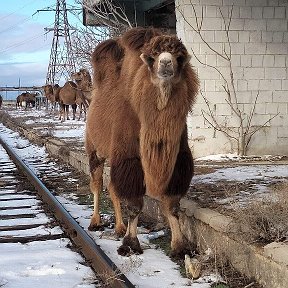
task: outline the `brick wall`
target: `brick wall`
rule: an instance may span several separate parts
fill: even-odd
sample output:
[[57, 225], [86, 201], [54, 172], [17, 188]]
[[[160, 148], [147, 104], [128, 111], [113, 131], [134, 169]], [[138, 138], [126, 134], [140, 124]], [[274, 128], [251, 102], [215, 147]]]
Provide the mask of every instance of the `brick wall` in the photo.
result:
[[[255, 128], [261, 126], [268, 120], [275, 117], [270, 121], [253, 136], [249, 145], [248, 155], [257, 154], [288, 155], [288, 32], [287, 28], [288, 22], [288, 2], [283, 0], [176, 0], [177, 33], [192, 54], [191, 48], [199, 60], [192, 56], [192, 64], [197, 70], [201, 83], [201, 90], [210, 103], [210, 107], [215, 114], [218, 122], [229, 127], [239, 127], [239, 121], [227, 103], [227, 96], [222, 87], [224, 83], [219, 70], [229, 81], [229, 62], [209, 48], [207, 44], [213, 49], [223, 55], [230, 49], [225, 32], [223, 19], [220, 12], [228, 22], [232, 4], [233, 10], [229, 33], [232, 54], [231, 61], [235, 80], [234, 84], [239, 108], [246, 118], [250, 113], [257, 94], [259, 93], [252, 124]], [[224, 133], [218, 131], [203, 118], [203, 111], [208, 111], [203, 97], [199, 95], [193, 111], [188, 120], [190, 144], [196, 157], [212, 154], [237, 152], [236, 142], [226, 137]], [[199, 21], [203, 12], [202, 34], [206, 44], [190, 26], [197, 27], [195, 10]], [[219, 71], [205, 65], [205, 64], [217, 67]], [[191, 2], [195, 5], [193, 10]], [[228, 87], [232, 88], [229, 82]]]

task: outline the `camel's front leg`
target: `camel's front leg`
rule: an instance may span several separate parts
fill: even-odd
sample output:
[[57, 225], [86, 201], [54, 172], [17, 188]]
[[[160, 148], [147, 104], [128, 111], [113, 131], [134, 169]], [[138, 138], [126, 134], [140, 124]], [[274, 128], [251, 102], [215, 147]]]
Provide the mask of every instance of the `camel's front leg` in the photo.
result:
[[171, 231], [172, 236], [171, 243], [171, 257], [182, 256], [184, 256], [182, 255], [188, 251], [187, 242], [182, 233], [180, 229], [179, 219], [180, 205], [179, 206], [180, 197], [178, 196], [164, 196], [161, 200], [162, 211], [167, 218]]
[[140, 198], [136, 198], [127, 200], [128, 204], [127, 205], [128, 213], [129, 217], [127, 230], [125, 235], [123, 239], [122, 245], [117, 250], [119, 255], [125, 256], [129, 256], [133, 253], [140, 254], [144, 253], [140, 245], [139, 241], [137, 237], [137, 227], [139, 215], [142, 210], [143, 206], [143, 197], [138, 197]]
[[77, 104], [72, 104], [72, 106], [73, 120], [77, 119], [76, 118], [76, 114]]
[[[65, 105], [66, 117], [67, 120], [70, 120], [69, 115], [69, 105]], [[65, 119], [65, 114], [64, 117]]]

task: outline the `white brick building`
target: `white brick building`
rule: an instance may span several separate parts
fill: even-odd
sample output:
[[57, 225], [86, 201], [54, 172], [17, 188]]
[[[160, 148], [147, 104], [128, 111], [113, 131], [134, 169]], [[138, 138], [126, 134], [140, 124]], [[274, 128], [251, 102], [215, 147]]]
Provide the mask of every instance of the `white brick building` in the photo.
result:
[[[231, 45], [231, 62], [234, 75], [234, 84], [239, 110], [246, 124], [255, 100], [259, 90], [259, 94], [252, 120], [252, 131], [266, 124], [253, 135], [248, 146], [247, 154], [269, 154], [276, 155], [283, 154], [288, 155], [288, 36], [288, 0], [175, 0], [177, 24], [176, 25], [177, 33], [192, 54], [192, 48], [196, 56], [192, 56], [192, 64], [196, 67], [201, 83], [201, 89], [210, 104], [210, 108], [218, 123], [229, 129], [229, 127], [239, 127], [239, 120], [227, 102], [227, 95], [222, 86], [224, 82], [220, 73], [227, 79], [230, 79], [229, 61], [224, 59], [225, 51], [229, 56], [229, 45], [226, 35], [224, 22], [221, 11], [227, 26], [229, 22], [229, 13], [233, 4], [232, 16], [228, 34]], [[208, 107], [203, 98], [200, 94], [192, 114], [188, 119], [190, 142], [195, 157], [212, 154], [237, 152], [237, 145], [235, 141], [230, 139], [222, 132], [216, 130], [214, 122], [207, 115]], [[197, 27], [195, 11], [200, 24], [203, 10], [203, 20], [201, 28], [203, 39], [190, 27]], [[210, 123], [204, 119], [203, 113], [210, 119]], [[228, 87], [233, 91], [233, 87], [229, 81]], [[202, 64], [207, 64], [216, 68], [208, 67]], [[199, 63], [196, 57], [203, 63]]]

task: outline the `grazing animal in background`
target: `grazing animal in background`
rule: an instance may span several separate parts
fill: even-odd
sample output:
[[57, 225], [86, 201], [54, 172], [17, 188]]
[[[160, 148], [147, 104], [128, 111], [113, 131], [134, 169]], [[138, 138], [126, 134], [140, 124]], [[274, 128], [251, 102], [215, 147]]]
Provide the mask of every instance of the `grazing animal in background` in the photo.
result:
[[[77, 90], [77, 86], [74, 82], [70, 81], [68, 81], [63, 85], [65, 86], [61, 87], [53, 88], [57, 98], [59, 94], [59, 101], [61, 109], [60, 114], [60, 121], [61, 119], [65, 120], [65, 117], [68, 121], [69, 119], [69, 105], [73, 106], [72, 107], [73, 113], [73, 120], [75, 120], [76, 116], [76, 111], [77, 105], [79, 106], [80, 110], [79, 119], [77, 120], [80, 120], [83, 110], [82, 111], [83, 103], [83, 97], [81, 91]], [[84, 110], [85, 116], [85, 121], [86, 119], [86, 110]]]
[[92, 83], [91, 76], [88, 70], [86, 69], [80, 69], [79, 72], [72, 73], [71, 77], [73, 81], [75, 81], [76, 84], [78, 89], [82, 92], [84, 104], [85, 104], [85, 108], [88, 108], [90, 101], [91, 103], [92, 91]]
[[25, 96], [27, 92], [25, 92], [21, 93], [21, 94], [17, 96], [16, 101], [16, 110], [18, 107], [22, 107], [22, 102], [26, 101], [25, 100]]
[[166, 35], [155, 29], [133, 28], [125, 33], [117, 40], [112, 39], [104, 41], [97, 46], [92, 57], [92, 62], [94, 70], [94, 90], [87, 118], [85, 146], [88, 154], [91, 174], [90, 187], [94, 195], [94, 210], [89, 227], [90, 231], [101, 227], [101, 222], [98, 205], [99, 201], [99, 195], [102, 189], [102, 173], [105, 159], [109, 159], [111, 168], [110, 172], [111, 178], [108, 189], [114, 206], [116, 219], [115, 232], [121, 235], [125, 229], [121, 212], [120, 202], [127, 204], [128, 220], [127, 230], [122, 243], [118, 250], [119, 255], [127, 256], [133, 253], [143, 253], [137, 235], [137, 226], [138, 218], [143, 206], [143, 198], [145, 194], [160, 201], [164, 213], [168, 220], [172, 232], [171, 249], [171, 256], [181, 255], [187, 247], [186, 241], [180, 230], [178, 218], [180, 200], [188, 190], [193, 174], [193, 159], [188, 144], [186, 118], [195, 100], [199, 87], [199, 79], [189, 63], [190, 57], [185, 47], [176, 36]]
[[[75, 119], [77, 104], [80, 108], [79, 121], [83, 111], [83, 97], [80, 92], [77, 88], [76, 84], [71, 81], [67, 81], [63, 87], [61, 87], [57, 84], [53, 85], [43, 85], [44, 94], [48, 100], [52, 103], [52, 104], [55, 109], [56, 103], [59, 103], [60, 107], [59, 119], [64, 121], [65, 119], [69, 120], [69, 105], [71, 105], [73, 110], [73, 120]], [[85, 118], [86, 120], [86, 110], [84, 108]]]
[[35, 107], [36, 97], [37, 96], [39, 95], [38, 91], [37, 93], [26, 93], [26, 95], [24, 97], [26, 104], [26, 108], [29, 107]]
[[59, 98], [57, 98], [57, 94], [56, 96], [53, 89], [53, 86], [49, 84], [42, 86], [44, 93], [44, 94], [47, 99], [51, 104], [51, 108], [54, 109], [55, 109], [58, 102], [59, 102]]
[[25, 103], [25, 108], [31, 107], [35, 107], [35, 97], [40, 94], [38, 93], [34, 93], [24, 92], [17, 96], [16, 101], [16, 110], [19, 107], [23, 107], [23, 103]]
[[3, 98], [1, 94], [0, 96], [0, 109], [1, 107], [3, 102]]

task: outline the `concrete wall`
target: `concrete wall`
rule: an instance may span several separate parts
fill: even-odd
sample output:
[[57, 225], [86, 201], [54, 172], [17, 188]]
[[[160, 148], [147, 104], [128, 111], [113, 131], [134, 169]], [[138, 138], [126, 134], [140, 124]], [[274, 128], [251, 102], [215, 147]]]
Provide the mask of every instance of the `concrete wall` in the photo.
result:
[[[221, 17], [220, 8], [224, 17], [228, 21], [228, 14], [233, 4], [233, 10], [229, 33], [232, 52], [231, 63], [235, 78], [235, 88], [240, 110], [246, 118], [249, 114], [259, 90], [259, 95], [252, 123], [255, 127], [263, 125], [267, 120], [276, 117], [264, 125], [265, 127], [256, 132], [249, 145], [248, 154], [270, 154], [274, 155], [283, 154], [288, 154], [288, 65], [288, 32], [287, 28], [288, 20], [288, 1], [282, 0], [176, 0], [177, 33], [192, 54], [191, 48], [202, 63], [217, 67], [224, 77], [229, 80], [229, 62], [210, 49], [190, 26], [196, 27], [196, 18], [191, 3], [195, 4], [195, 10], [200, 20], [203, 11], [202, 35], [205, 41], [215, 50], [224, 55], [224, 50], [229, 51], [228, 41], [225, 35], [224, 22]], [[223, 133], [216, 130], [203, 118], [202, 111], [208, 111], [203, 97], [199, 95], [193, 113], [189, 117], [188, 121], [190, 142], [195, 157], [212, 154], [237, 152], [235, 141], [230, 141]], [[237, 127], [239, 122], [226, 101], [227, 95], [224, 91], [222, 86], [224, 82], [219, 72], [200, 63], [196, 58], [192, 57], [192, 62], [200, 77], [203, 94], [209, 101], [219, 123], [227, 123], [229, 127]]]

